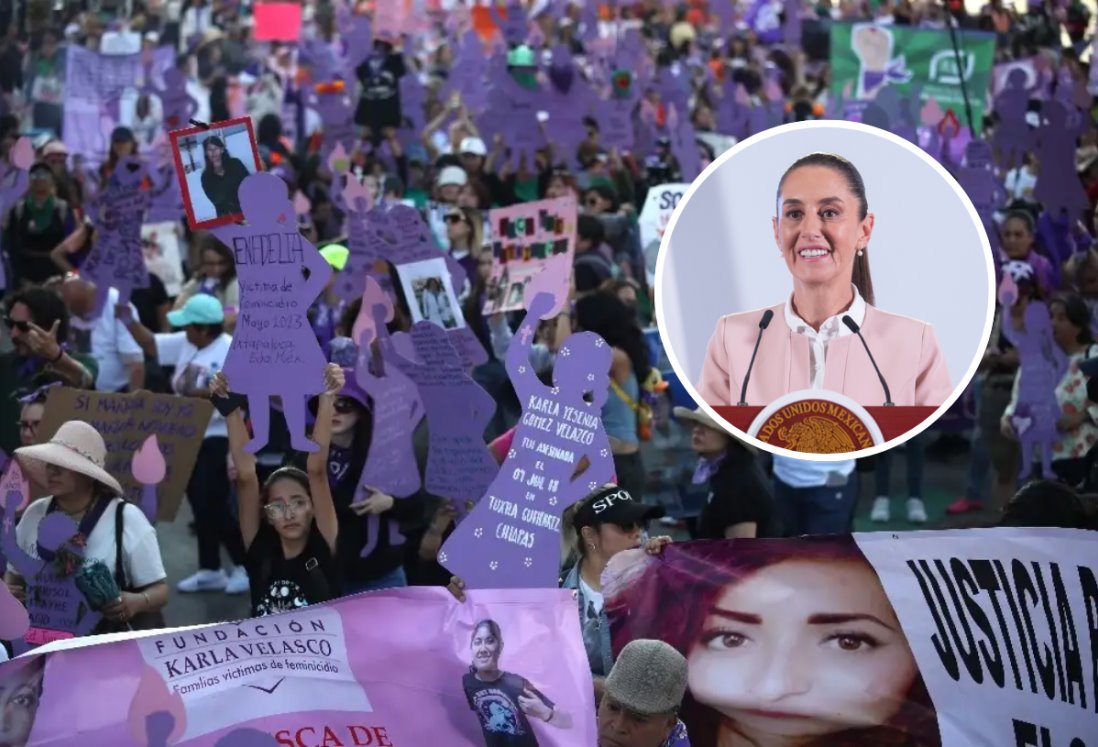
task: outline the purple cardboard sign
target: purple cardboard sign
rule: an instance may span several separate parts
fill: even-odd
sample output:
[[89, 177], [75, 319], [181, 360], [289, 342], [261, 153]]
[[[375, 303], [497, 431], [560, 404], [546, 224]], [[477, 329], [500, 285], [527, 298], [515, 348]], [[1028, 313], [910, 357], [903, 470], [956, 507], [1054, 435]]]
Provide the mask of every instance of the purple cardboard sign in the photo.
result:
[[621, 150], [627, 150], [632, 148], [634, 143], [634, 131], [632, 115], [635, 103], [633, 99], [611, 99], [603, 102], [597, 114], [600, 131], [600, 140], [604, 146]]
[[1003, 90], [994, 98], [993, 107], [998, 119], [992, 138], [992, 144], [999, 155], [1001, 165], [1006, 171], [1021, 165], [1024, 154], [1032, 150], [1035, 144], [1035, 136], [1026, 121], [1029, 101], [1033, 93], [1027, 85], [1027, 76], [1024, 70], [1015, 68], [1008, 73]]
[[479, 501], [499, 469], [484, 439], [484, 433], [495, 412], [495, 400], [465, 372], [461, 359], [444, 330], [431, 322], [419, 322], [413, 326], [411, 336], [419, 362], [410, 359], [396, 350], [391, 339], [384, 335], [378, 340], [387, 372], [394, 367], [414, 382], [428, 422], [429, 450], [424, 484], [427, 492], [454, 501], [461, 515], [467, 501]]
[[[0, 483], [0, 495], [5, 502], [0, 508], [2, 519], [0, 534], [8, 540], [0, 542], [0, 563], [5, 569], [8, 565], [5, 550], [8, 541], [14, 542], [16, 518], [19, 507], [29, 498], [29, 486], [17, 461], [12, 460], [5, 467]], [[29, 626], [29, 617], [26, 608], [13, 597], [6, 584], [0, 584], [0, 640], [15, 640], [23, 637]]]
[[165, 479], [167, 471], [167, 464], [158, 442], [155, 432], [147, 438], [135, 452], [131, 464], [131, 471], [134, 478], [143, 486], [140, 507], [150, 522], [155, 525], [156, 521], [158, 505], [157, 494], [157, 487]]
[[177, 222], [184, 213], [185, 208], [179, 182], [175, 172], [175, 161], [172, 153], [170, 140], [162, 135], [158, 135], [152, 146], [152, 150], [155, 159], [154, 163], [155, 175], [151, 177], [152, 186], [149, 193], [149, 203], [145, 219], [146, 223]]
[[309, 92], [308, 97], [310, 105], [318, 114], [322, 122], [323, 144], [320, 160], [325, 161], [337, 145], [342, 145], [345, 150], [353, 148], [356, 138], [356, 132], [354, 120], [354, 110], [350, 94], [346, 91], [343, 81], [317, 83]]
[[146, 84], [143, 89], [143, 93], [156, 95], [160, 99], [163, 115], [163, 125], [166, 132], [187, 127], [198, 109], [198, 103], [189, 93], [187, 87], [187, 79], [185, 73], [177, 67], [173, 66], [163, 71], [163, 87], [156, 87], [152, 80], [152, 76], [148, 76]]
[[1085, 211], [1089, 210], [1090, 201], [1076, 171], [1076, 143], [1085, 126], [1084, 119], [1059, 100], [1044, 101], [1041, 113], [1041, 125], [1037, 132], [1037, 154], [1040, 164], [1033, 195], [1035, 200], [1041, 203], [1049, 214], [1058, 217], [1065, 213], [1071, 221], [1079, 219]]
[[1057, 425], [1062, 413], [1055, 391], [1068, 367], [1068, 359], [1054, 340], [1051, 318], [1047, 304], [1039, 301], [1029, 301], [1025, 307], [1022, 330], [1015, 327], [1007, 311], [1001, 328], [1004, 335], [1019, 352], [1018, 392], [1015, 409], [1010, 421], [1022, 450], [1019, 479], [1024, 480], [1032, 472], [1035, 453], [1039, 449], [1043, 479], [1056, 479], [1051, 463], [1053, 446], [1061, 437]]
[[668, 110], [667, 125], [671, 141], [671, 149], [679, 165], [682, 181], [689, 183], [699, 176], [702, 169], [701, 160], [696, 139], [696, 134], [688, 116], [679, 116], [678, 110], [672, 107]]
[[[529, 361], [531, 343], [540, 320], [556, 315], [568, 295], [542, 291], [533, 298], [526, 316], [507, 353], [507, 369], [524, 410], [508, 454], [484, 498], [456, 528], [441, 548], [438, 560], [447, 570], [463, 579], [467, 588], [556, 588], [560, 562], [560, 513], [612, 478], [614, 470], [608, 437], [602, 427], [601, 411], [608, 394], [611, 349], [600, 336], [588, 332], [572, 334], [559, 351], [554, 368], [552, 388], [541, 383]], [[585, 456], [590, 466], [577, 476], [575, 471]], [[547, 291], [553, 280], [547, 277], [544, 285], [534, 286]]]
[[138, 157], [130, 156], [119, 161], [109, 179], [106, 188], [96, 196], [96, 204], [89, 212], [95, 216], [96, 232], [95, 242], [80, 268], [81, 275], [96, 285], [95, 303], [89, 319], [96, 319], [102, 314], [111, 286], [119, 291], [119, 304], [128, 305], [132, 290], [146, 288], [150, 285], [141, 242], [141, 229], [149, 202], [149, 195], [141, 188], [149, 174], [147, 164]]
[[[34, 148], [29, 138], [21, 137], [12, 147], [7, 161], [0, 164], [0, 215], [7, 216], [12, 207], [22, 198], [26, 191], [29, 183], [28, 169], [33, 165], [35, 157]], [[0, 262], [0, 291], [7, 289], [5, 262]]]
[[745, 104], [746, 92], [742, 85], [728, 78], [722, 89], [722, 93], [716, 114], [719, 133], [734, 137], [738, 140], [746, 139], [750, 121], [750, 107]]
[[[37, 540], [39, 558], [27, 553], [17, 543], [14, 531], [0, 534], [0, 543], [10, 564], [26, 583], [26, 596], [25, 605], [29, 618], [29, 626], [24, 635], [11, 641], [13, 650], [17, 656], [50, 641], [88, 635], [92, 632], [101, 619], [100, 613], [91, 609], [75, 584], [75, 575], [83, 560], [83, 542], [75, 541], [79, 530], [76, 524], [62, 513], [53, 512], [47, 515], [40, 521]], [[6, 497], [6, 503], [9, 507], [23, 496], [9, 493]]]
[[994, 213], [1006, 201], [1007, 193], [1003, 185], [994, 172], [991, 146], [982, 140], [971, 140], [967, 146], [963, 165], [957, 170], [956, 179], [972, 201], [990, 241], [997, 275], [999, 275], [1002, 251], [999, 231], [994, 219]]
[[490, 0], [488, 7], [492, 20], [500, 30], [502, 37], [509, 46], [515, 46], [523, 44], [527, 39], [529, 24], [526, 8], [520, 0], [507, 0], [504, 10], [505, 15], [501, 15], [496, 0]]
[[[255, 436], [245, 447], [252, 454], [268, 443], [270, 397], [279, 396], [294, 450], [313, 453], [319, 447], [306, 437], [306, 399], [323, 391], [326, 359], [305, 314], [331, 278], [332, 268], [315, 247], [300, 234], [286, 184], [276, 175], [261, 172], [249, 176], [240, 185], [239, 198], [247, 224], [215, 227], [211, 232], [233, 252], [240, 286], [240, 309], [231, 347], [223, 369], [233, 391], [247, 396]], [[303, 270], [309, 271], [306, 281]]]
[[[366, 216], [370, 232], [377, 242], [377, 255], [394, 266], [406, 265], [427, 260], [443, 258], [450, 273], [452, 287], [457, 291], [465, 286], [466, 274], [461, 265], [448, 254], [444, 254], [436, 243], [432, 233], [417, 209], [403, 204], [375, 207]], [[448, 332], [452, 343], [462, 357], [463, 367], [470, 368], [488, 361], [487, 353], [475, 333], [467, 324]]]

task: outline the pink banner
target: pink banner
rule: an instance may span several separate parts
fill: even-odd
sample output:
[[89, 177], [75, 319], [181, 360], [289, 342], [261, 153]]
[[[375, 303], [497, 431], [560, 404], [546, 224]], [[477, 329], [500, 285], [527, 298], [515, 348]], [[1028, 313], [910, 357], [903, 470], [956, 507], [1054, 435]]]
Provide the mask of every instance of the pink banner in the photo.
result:
[[37, 713], [29, 714], [30, 735], [3, 733], [25, 747], [63, 747], [80, 745], [213, 747], [420, 746], [506, 744], [552, 747], [596, 744], [593, 690], [571, 591], [539, 590], [469, 592], [465, 603], [458, 603], [442, 588], [411, 588], [360, 595], [287, 613], [234, 623], [179, 629], [78, 648], [69, 643], [46, 647], [47, 655], [20, 659], [0, 666], [0, 688], [42, 687]]

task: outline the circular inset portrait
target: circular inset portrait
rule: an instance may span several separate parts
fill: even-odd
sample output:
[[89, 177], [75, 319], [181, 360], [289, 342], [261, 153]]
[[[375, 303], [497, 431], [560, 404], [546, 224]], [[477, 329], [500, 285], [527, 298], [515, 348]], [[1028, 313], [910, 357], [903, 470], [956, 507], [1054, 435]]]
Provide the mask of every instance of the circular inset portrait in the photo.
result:
[[655, 289], [660, 332], [669, 360], [682, 383], [702, 408], [735, 433], [772, 452], [823, 461], [868, 456], [901, 443], [931, 425], [961, 395], [974, 373], [990, 336], [994, 307], [994, 266], [989, 242], [972, 202], [945, 169], [919, 147], [885, 131], [856, 123], [828, 121], [799, 123], [771, 129], [734, 147], [709, 166], [683, 197], [664, 236], [657, 263]]

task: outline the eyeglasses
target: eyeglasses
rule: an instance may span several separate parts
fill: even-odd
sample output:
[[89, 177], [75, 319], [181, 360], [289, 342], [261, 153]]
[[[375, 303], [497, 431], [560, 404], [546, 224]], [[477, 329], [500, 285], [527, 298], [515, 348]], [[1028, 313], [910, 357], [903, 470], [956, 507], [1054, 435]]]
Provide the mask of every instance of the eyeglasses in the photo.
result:
[[35, 432], [41, 421], [35, 421], [21, 420], [17, 422], [20, 431], [27, 431], [33, 433]]
[[292, 500], [288, 503], [281, 502], [271, 503], [264, 506], [264, 509], [270, 518], [286, 518], [292, 515], [296, 515], [301, 513], [308, 509], [309, 505], [309, 500], [297, 498]]
[[596, 208], [600, 206], [600, 199], [596, 197], [591, 197], [585, 200], [585, 206], [592, 208]]
[[334, 411], [340, 414], [348, 414], [355, 411], [357, 407], [357, 404], [352, 398], [340, 397], [336, 399], [334, 406]]
[[5, 325], [10, 329], [17, 329], [20, 331], [25, 333], [30, 331], [30, 322], [25, 320], [16, 320], [9, 316], [4, 318]]
[[444, 222], [451, 223], [455, 224], [459, 223], [464, 222], [464, 216], [460, 214], [449, 214], [444, 217]]

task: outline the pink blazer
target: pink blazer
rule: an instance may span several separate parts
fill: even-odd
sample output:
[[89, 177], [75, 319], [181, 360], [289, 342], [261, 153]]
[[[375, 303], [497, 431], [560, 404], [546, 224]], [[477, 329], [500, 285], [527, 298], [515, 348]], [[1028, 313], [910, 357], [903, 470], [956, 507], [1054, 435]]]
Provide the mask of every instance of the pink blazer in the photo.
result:
[[[887, 383], [895, 406], [941, 406], [953, 391], [947, 367], [931, 325], [915, 319], [888, 313], [867, 305], [861, 331]], [[747, 389], [746, 402], [754, 406], [765, 406], [784, 394], [811, 387], [810, 340], [790, 329], [784, 319], [785, 307], [783, 303], [770, 308], [775, 315], [763, 335]], [[698, 388], [705, 402], [713, 406], [737, 405], [740, 391], [759, 329], [758, 324], [765, 308], [752, 311], [724, 316], [719, 320], [709, 343]], [[830, 340], [826, 355], [824, 388], [844, 395], [864, 406], [881, 406], [885, 401], [883, 389], [863, 346], [856, 335], [852, 334]]]

